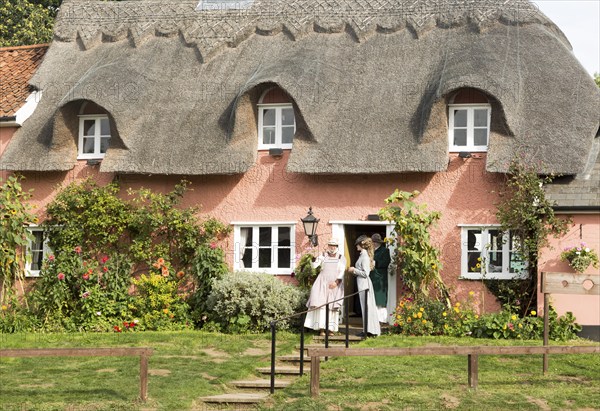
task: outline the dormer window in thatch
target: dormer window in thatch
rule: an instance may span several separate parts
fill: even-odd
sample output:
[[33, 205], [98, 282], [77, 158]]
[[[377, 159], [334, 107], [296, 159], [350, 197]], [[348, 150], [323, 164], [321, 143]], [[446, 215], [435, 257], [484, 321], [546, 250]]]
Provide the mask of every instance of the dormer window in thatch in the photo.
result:
[[291, 149], [294, 135], [296, 131], [296, 124], [294, 110], [291, 99], [284, 91], [279, 88], [275, 87], [265, 91], [259, 100], [258, 107], [258, 150], [267, 150], [272, 148]]
[[109, 146], [111, 135], [108, 114], [104, 109], [92, 102], [84, 102], [81, 107], [79, 115], [78, 159], [103, 159]]
[[474, 89], [460, 89], [451, 97], [449, 106], [449, 152], [456, 152], [466, 151], [470, 152], [486, 152], [488, 148], [491, 117], [491, 106], [486, 95]]

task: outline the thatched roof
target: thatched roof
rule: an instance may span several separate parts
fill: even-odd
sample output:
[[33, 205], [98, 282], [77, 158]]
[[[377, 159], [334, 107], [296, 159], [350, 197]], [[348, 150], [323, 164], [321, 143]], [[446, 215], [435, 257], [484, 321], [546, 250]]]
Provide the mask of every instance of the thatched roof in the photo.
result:
[[74, 166], [77, 156], [73, 124], [81, 100], [91, 100], [107, 110], [113, 123], [113, 143], [101, 165], [101, 171], [165, 174], [227, 174], [244, 172], [256, 161], [256, 103], [262, 89], [276, 83], [292, 97], [297, 111], [297, 131], [287, 171], [306, 173], [384, 173], [446, 170], [448, 159], [446, 102], [452, 92], [463, 87], [474, 87], [489, 95], [492, 105], [492, 128], [487, 165], [489, 171], [506, 171], [511, 158], [523, 151], [550, 171], [568, 174], [580, 172], [599, 126], [600, 92], [572, 54], [570, 45], [558, 28], [527, 1], [418, 0], [258, 0], [241, 2], [244, 8], [207, 10], [220, 2], [207, 0], [197, 11], [198, 1], [64, 1], [56, 23], [54, 41], [32, 83], [45, 91], [37, 110], [16, 135], [0, 162], [0, 166], [22, 170], [67, 170]]

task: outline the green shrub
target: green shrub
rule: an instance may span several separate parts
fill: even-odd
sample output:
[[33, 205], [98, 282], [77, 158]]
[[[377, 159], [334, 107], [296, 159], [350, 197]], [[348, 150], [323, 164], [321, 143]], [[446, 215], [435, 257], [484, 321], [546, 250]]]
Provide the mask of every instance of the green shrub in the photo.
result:
[[23, 306], [17, 301], [16, 297], [12, 296], [10, 301], [5, 301], [0, 307], [0, 333], [33, 332], [40, 328], [40, 324], [36, 317], [32, 314], [28, 308]]
[[179, 330], [188, 328], [192, 326], [188, 305], [178, 293], [180, 275], [174, 273], [169, 264], [160, 258], [153, 265], [154, 269], [148, 276], [143, 275], [137, 280], [132, 280], [136, 287], [136, 294], [131, 305], [133, 315], [138, 322], [139, 330]]
[[[306, 301], [306, 293], [294, 286], [286, 284], [270, 275], [260, 273], [236, 272], [227, 275], [223, 278], [215, 282], [207, 302], [209, 309], [208, 320], [219, 325], [221, 330], [227, 332], [242, 332], [246, 331], [261, 332], [269, 329], [271, 321], [291, 315], [302, 310]], [[290, 328], [290, 321], [281, 321], [278, 325], [280, 329]]]
[[299, 287], [305, 290], [310, 290], [319, 273], [320, 273], [321, 267], [313, 268], [312, 265], [315, 257], [312, 254], [308, 253], [301, 256], [298, 262], [294, 271], [295, 276], [298, 282]]

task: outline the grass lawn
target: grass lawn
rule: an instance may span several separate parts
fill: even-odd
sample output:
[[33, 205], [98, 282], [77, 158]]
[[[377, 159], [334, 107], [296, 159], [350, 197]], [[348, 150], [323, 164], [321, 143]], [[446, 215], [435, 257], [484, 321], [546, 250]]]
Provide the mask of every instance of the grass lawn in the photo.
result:
[[[0, 348], [89, 347], [153, 347], [154, 353], [149, 362], [149, 401], [144, 404], [138, 402], [139, 386], [139, 357], [70, 357], [0, 358], [0, 410], [205, 410], [199, 397], [234, 391], [226, 385], [231, 380], [258, 377], [254, 367], [269, 365], [270, 335], [227, 335], [194, 331], [107, 334], [0, 334]], [[309, 375], [297, 378], [292, 386], [277, 392], [261, 410], [427, 410], [438, 409], [517, 410], [583, 410], [600, 409], [600, 355], [550, 355], [550, 371], [545, 377], [541, 372], [541, 356], [481, 356], [479, 360], [479, 387], [476, 391], [467, 388], [466, 357], [455, 356], [437, 357], [367, 357], [333, 358], [321, 365], [321, 395], [317, 400], [309, 397]], [[497, 341], [462, 338], [381, 336], [361, 343], [356, 346], [399, 347], [426, 345], [540, 345], [539, 341]], [[278, 336], [278, 354], [291, 354], [299, 340], [297, 335], [281, 332]], [[594, 344], [581, 339], [564, 345]]]

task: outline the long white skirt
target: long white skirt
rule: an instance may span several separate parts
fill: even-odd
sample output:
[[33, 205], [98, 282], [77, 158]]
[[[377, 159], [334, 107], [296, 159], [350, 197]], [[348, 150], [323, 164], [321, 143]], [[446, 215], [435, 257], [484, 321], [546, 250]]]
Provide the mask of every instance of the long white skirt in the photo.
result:
[[[306, 317], [304, 324], [306, 328], [317, 330], [325, 329], [326, 317], [326, 307], [321, 307], [320, 309], [309, 312]], [[328, 330], [334, 332], [338, 331], [339, 326], [340, 310], [331, 311], [330, 309], [329, 316], [329, 325]]]

